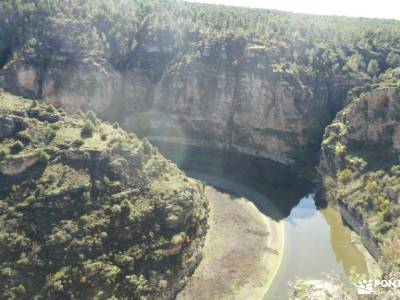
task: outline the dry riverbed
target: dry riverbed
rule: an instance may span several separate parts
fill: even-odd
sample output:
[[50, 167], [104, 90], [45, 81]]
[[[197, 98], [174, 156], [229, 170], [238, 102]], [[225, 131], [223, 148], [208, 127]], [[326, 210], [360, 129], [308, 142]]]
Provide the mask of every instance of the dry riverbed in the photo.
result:
[[283, 247], [283, 223], [275, 221], [261, 213], [253, 203], [246, 199], [232, 196], [207, 185], [205, 192], [210, 204], [209, 229], [205, 241], [203, 259], [185, 288], [177, 297], [178, 300], [195, 299], [199, 300], [228, 299], [262, 299], [275, 275], [280, 263]]

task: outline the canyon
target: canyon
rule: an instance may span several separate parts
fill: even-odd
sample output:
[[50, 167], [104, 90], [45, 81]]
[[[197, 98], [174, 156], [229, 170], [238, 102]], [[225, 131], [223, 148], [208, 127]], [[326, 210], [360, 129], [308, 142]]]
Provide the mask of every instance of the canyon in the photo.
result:
[[[208, 149], [272, 160], [295, 170], [299, 177], [314, 181], [318, 188], [318, 196], [325, 202], [340, 209], [343, 220], [361, 236], [364, 245], [381, 266], [385, 274], [396, 272], [400, 266], [400, 254], [394, 245], [400, 244], [400, 163], [400, 22], [392, 20], [375, 20], [303, 15], [272, 11], [244, 9], [177, 2], [119, 0], [112, 3], [105, 1], [76, 6], [59, 3], [49, 7], [42, 3], [33, 8], [20, 4], [16, 9], [9, 0], [0, 5], [0, 49], [0, 88], [9, 93], [27, 98], [56, 110], [62, 108], [67, 113], [89, 117], [93, 114], [128, 131], [155, 141], [166, 141]], [[15, 176], [41, 161], [37, 152], [31, 156], [17, 157], [0, 165], [3, 176]], [[0, 139], [5, 139], [18, 128], [21, 116], [7, 117], [0, 117]], [[204, 236], [204, 218], [195, 222], [200, 229], [196, 248], [200, 249]], [[57, 121], [50, 113], [33, 117], [52, 123]], [[171, 248], [171, 254], [178, 254], [184, 248]], [[185, 284], [179, 281], [170, 296]], [[197, 201], [204, 201], [200, 186], [196, 188], [201, 196]], [[177, 170], [173, 175], [185, 181]]]

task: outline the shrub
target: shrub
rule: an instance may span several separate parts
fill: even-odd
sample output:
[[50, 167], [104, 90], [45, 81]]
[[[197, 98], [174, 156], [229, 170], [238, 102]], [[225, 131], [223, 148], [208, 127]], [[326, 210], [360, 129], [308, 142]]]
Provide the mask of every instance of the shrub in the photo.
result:
[[84, 144], [84, 143], [83, 139], [76, 139], [72, 142], [72, 146], [75, 148], [78, 148]]
[[351, 177], [353, 173], [350, 169], [347, 168], [339, 172], [338, 177], [339, 182], [344, 183], [348, 181]]
[[118, 129], [119, 127], [119, 123], [118, 122], [114, 122], [112, 126], [114, 129]]
[[47, 138], [48, 142], [52, 141], [56, 136], [57, 135], [57, 131], [53, 129], [50, 129], [47, 134]]
[[24, 285], [21, 284], [17, 286], [18, 287], [13, 288], [15, 293], [16, 294], [20, 296], [24, 295], [26, 293], [26, 289], [25, 289]]
[[49, 113], [55, 113], [56, 112], [56, 108], [51, 104], [47, 107], [46, 111]]
[[366, 185], [366, 189], [368, 193], [372, 194], [377, 192], [378, 190], [378, 183], [376, 181], [372, 180], [368, 180]]
[[96, 114], [92, 111], [88, 111], [86, 115], [89, 120], [94, 124], [96, 124], [98, 120]]
[[391, 172], [393, 175], [397, 175], [400, 176], [400, 165], [395, 165], [391, 168]]
[[7, 153], [8, 152], [4, 149], [0, 149], [0, 161], [4, 159], [6, 157]]
[[144, 137], [143, 144], [143, 148], [144, 152], [146, 155], [150, 155], [152, 151], [152, 146], [146, 137], [145, 139]]
[[56, 131], [60, 129], [62, 127], [58, 124], [52, 124], [50, 125], [51, 129], [52, 129]]
[[24, 144], [24, 145], [28, 145], [32, 141], [32, 137], [30, 136], [28, 132], [22, 131], [18, 133], [16, 137], [18, 137], [16, 138]]
[[88, 223], [90, 221], [90, 217], [88, 215], [84, 215], [80, 217], [80, 221], [84, 223]]
[[42, 163], [47, 164], [49, 162], [50, 158], [50, 157], [44, 150], [40, 150], [39, 155], [39, 161]]
[[94, 131], [95, 131], [95, 126], [92, 121], [88, 119], [89, 120], [86, 120], [82, 128], [81, 132], [81, 136], [84, 137], [90, 137], [92, 136]]
[[101, 137], [100, 135], [102, 141], [108, 140], [107, 139], [107, 134], [105, 133], [101, 133]]
[[11, 153], [16, 154], [20, 152], [24, 149], [24, 145], [23, 144], [21, 141], [18, 141], [16, 142], [10, 147]]
[[90, 192], [86, 191], [87, 192], [84, 192], [82, 196], [83, 196], [83, 200], [86, 202], [90, 202], [91, 200], [91, 196]]
[[344, 145], [340, 143], [337, 143], [337, 144], [335, 148], [335, 155], [339, 157], [341, 157], [345, 155], [347, 151], [347, 147]]

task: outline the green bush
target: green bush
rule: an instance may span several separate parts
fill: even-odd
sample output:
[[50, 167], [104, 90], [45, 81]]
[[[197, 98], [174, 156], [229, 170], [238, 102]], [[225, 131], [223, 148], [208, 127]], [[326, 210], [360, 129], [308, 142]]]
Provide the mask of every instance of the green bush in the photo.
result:
[[83, 139], [75, 139], [72, 143], [72, 147], [77, 148], [78, 148], [84, 144], [84, 143]]
[[55, 107], [54, 106], [50, 104], [47, 108], [46, 111], [49, 113], [55, 113], [57, 111]]
[[89, 137], [93, 136], [93, 134], [96, 128], [92, 121], [88, 119], [89, 120], [86, 120], [82, 128], [81, 132], [81, 136], [84, 137]]
[[52, 124], [50, 125], [51, 129], [56, 131], [60, 129], [62, 127], [60, 125], [56, 123], [57, 124]]
[[15, 294], [16, 294], [20, 296], [24, 295], [26, 293], [26, 289], [25, 289], [24, 285], [21, 284], [16, 287], [14, 289]]
[[24, 144], [24, 145], [28, 145], [30, 142], [31, 144], [32, 138], [29, 133], [25, 131], [22, 131], [18, 133], [16, 137], [18, 137], [16, 138]]
[[112, 126], [114, 129], [118, 129], [119, 127], [119, 123], [118, 122], [114, 122]]
[[24, 146], [22, 142], [20, 141], [18, 141], [14, 143], [10, 148], [12, 154], [16, 154], [20, 152], [24, 149]]
[[347, 152], [347, 148], [346, 145], [340, 144], [342, 143], [337, 143], [335, 147], [335, 155], [339, 157], [343, 157], [346, 153]]
[[339, 182], [344, 183], [348, 181], [351, 177], [353, 174], [352, 170], [347, 168], [339, 172], [338, 177]]
[[39, 161], [42, 163], [47, 164], [49, 162], [50, 158], [50, 157], [44, 150], [40, 150], [39, 155]]
[[96, 124], [98, 121], [96, 114], [92, 111], [88, 111], [86, 115], [87, 118], [94, 124]]

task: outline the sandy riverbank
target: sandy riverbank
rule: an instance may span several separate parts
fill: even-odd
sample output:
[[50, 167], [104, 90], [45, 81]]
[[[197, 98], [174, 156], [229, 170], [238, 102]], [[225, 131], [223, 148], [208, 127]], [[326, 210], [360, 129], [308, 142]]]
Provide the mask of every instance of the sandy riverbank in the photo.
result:
[[205, 191], [210, 203], [209, 229], [205, 241], [203, 259], [185, 288], [177, 297], [178, 300], [195, 299], [201, 300], [226, 299], [262, 299], [278, 269], [281, 260], [284, 241], [283, 236], [283, 223], [275, 221], [261, 213], [253, 203], [246, 199], [232, 196], [207, 186]]

